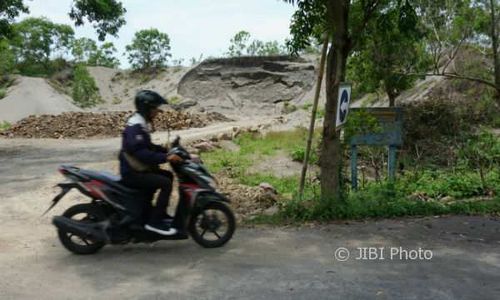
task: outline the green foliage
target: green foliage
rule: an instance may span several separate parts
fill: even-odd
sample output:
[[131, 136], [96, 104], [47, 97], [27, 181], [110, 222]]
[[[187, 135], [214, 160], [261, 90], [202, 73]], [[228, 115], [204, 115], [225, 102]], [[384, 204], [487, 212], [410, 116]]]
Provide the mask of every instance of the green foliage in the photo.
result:
[[2, 0], [0, 3], [0, 40], [6, 38], [10, 38], [12, 34], [11, 24], [17, 16], [21, 13], [29, 13], [28, 6], [24, 5], [23, 0]]
[[251, 36], [249, 32], [245, 31], [239, 31], [230, 41], [230, 45], [228, 51], [226, 55], [230, 57], [237, 57], [245, 55], [252, 56], [269, 56], [284, 55], [288, 54], [285, 46], [281, 45], [276, 41], [271, 41], [265, 42], [258, 40], [254, 40], [249, 44]]
[[1, 99], [5, 97], [7, 92], [5, 88], [0, 88], [0, 99]]
[[130, 63], [135, 70], [145, 70], [156, 69], [166, 67], [167, 59], [171, 57], [170, 50], [170, 40], [167, 34], [152, 28], [136, 32], [132, 44], [126, 46], [126, 51], [128, 54], [128, 59]]
[[230, 57], [235, 57], [244, 55], [245, 51], [247, 47], [247, 44], [250, 38], [250, 33], [242, 30], [235, 34], [235, 36], [230, 40], [230, 44], [227, 55]]
[[72, 90], [73, 101], [80, 107], [85, 108], [92, 107], [102, 102], [97, 85], [94, 79], [90, 75], [85, 66], [80, 64], [75, 67], [74, 74], [74, 78]]
[[181, 102], [181, 98], [178, 96], [170, 96], [172, 97], [168, 98], [168, 103], [171, 105], [179, 104]]
[[87, 38], [80, 38], [73, 42], [71, 50], [76, 62], [79, 63], [83, 63], [89, 66], [100, 66], [112, 68], [117, 68], [120, 64], [118, 59], [114, 56], [117, 51], [113, 43], [109, 42], [105, 43], [98, 47], [95, 41], [91, 39]]
[[344, 140], [347, 144], [353, 136], [359, 135], [363, 135], [369, 133], [379, 133], [382, 129], [376, 117], [375, 117], [365, 110], [358, 110], [356, 111], [351, 111], [344, 126]]
[[90, 23], [91, 23], [96, 30], [100, 41], [104, 41], [107, 34], [116, 36], [120, 28], [126, 23], [124, 15], [126, 11], [121, 2], [116, 0], [73, 0], [73, 6], [69, 14], [70, 18], [74, 20], [76, 26], [80, 26], [85, 23], [85, 19]]
[[[438, 176], [432, 173], [423, 174], [416, 183], [412, 184], [408, 181], [412, 176], [395, 184], [389, 182], [369, 184], [365, 189], [349, 193], [347, 200], [340, 205], [335, 206], [331, 205], [331, 201], [315, 197], [304, 200], [294, 199], [284, 204], [280, 212], [281, 220], [319, 220], [381, 218], [408, 216], [416, 216], [450, 214], [475, 214], [496, 213], [500, 212], [500, 197], [490, 199], [470, 201], [466, 199], [444, 202], [436, 201], [450, 194], [457, 195], [457, 199], [478, 195], [481, 188], [479, 178], [471, 179], [475, 174], [468, 173], [465, 177], [458, 175], [449, 180], [450, 173], [442, 173]], [[496, 174], [496, 183], [497, 191], [500, 191], [500, 177]], [[440, 182], [436, 184], [431, 178], [440, 178]], [[437, 197], [437, 199], [429, 199], [430, 195]], [[418, 195], [423, 198], [412, 197], [412, 195]]]
[[74, 31], [70, 26], [62, 24], [56, 24], [45, 18], [28, 18], [14, 25], [15, 36], [11, 42], [17, 58], [19, 71], [23, 74], [27, 75], [48, 74], [52, 72], [50, 61], [53, 55], [58, 55], [62, 57], [70, 49], [74, 36]]
[[285, 1], [288, 2], [296, 2], [298, 8], [293, 15], [291, 20], [290, 31], [292, 38], [287, 41], [287, 46], [292, 54], [297, 55], [301, 50], [309, 48], [313, 43], [322, 40], [322, 35], [327, 27], [327, 19], [325, 1], [319, 0], [301, 0], [297, 1]]
[[483, 190], [488, 190], [488, 184], [485, 177], [489, 171], [495, 168], [500, 170], [500, 138], [483, 128], [478, 135], [471, 136], [468, 142], [459, 150], [459, 155], [465, 165], [472, 168], [478, 172], [480, 176]]
[[1, 39], [0, 37], [0, 77], [2, 77], [11, 73], [12, 73], [15, 68], [15, 56], [8, 41], [5, 39]]
[[[303, 163], [305, 156], [305, 148], [301, 147], [298, 147], [291, 151], [291, 156], [293, 160], [299, 162]], [[318, 149], [319, 145], [316, 145], [315, 149], [313, 148], [309, 156], [309, 161], [307, 161], [311, 164], [317, 164], [319, 161]]]
[[0, 121], [0, 132], [3, 131], [10, 129], [11, 125], [12, 124], [6, 121]]

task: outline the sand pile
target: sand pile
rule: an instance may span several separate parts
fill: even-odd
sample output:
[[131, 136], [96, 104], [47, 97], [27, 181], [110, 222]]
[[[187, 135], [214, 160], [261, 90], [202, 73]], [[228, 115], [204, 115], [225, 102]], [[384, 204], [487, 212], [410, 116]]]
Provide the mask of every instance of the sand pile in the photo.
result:
[[50, 114], [56, 114], [71, 111], [80, 111], [82, 110], [73, 104], [71, 98], [60, 93], [50, 86], [45, 79], [41, 78], [24, 77], [20, 76], [16, 81], [16, 84], [10, 88], [6, 97], [0, 100], [0, 121], [16, 122], [31, 115]]
[[281, 56], [277, 57], [244, 57], [206, 60], [185, 74], [178, 86], [178, 94], [184, 98], [197, 101], [200, 106], [210, 111], [218, 111], [226, 114], [235, 113], [243, 114], [272, 115], [281, 113], [283, 103], [295, 103], [310, 91], [313, 87], [315, 76], [315, 64], [304, 59]]
[[[8, 137], [37, 138], [71, 138], [82, 139], [92, 137], [112, 137], [120, 135], [126, 123], [127, 118], [134, 112], [109, 112], [103, 113], [81, 112], [69, 112], [58, 115], [46, 115], [30, 116], [16, 123], [8, 130], [1, 133], [1, 135]], [[159, 115], [155, 121], [155, 129], [159, 131], [166, 130], [176, 130], [197, 127], [203, 127], [214, 122], [229, 121], [225, 116], [216, 113], [200, 114], [195, 114], [173, 111], [164, 111]]]

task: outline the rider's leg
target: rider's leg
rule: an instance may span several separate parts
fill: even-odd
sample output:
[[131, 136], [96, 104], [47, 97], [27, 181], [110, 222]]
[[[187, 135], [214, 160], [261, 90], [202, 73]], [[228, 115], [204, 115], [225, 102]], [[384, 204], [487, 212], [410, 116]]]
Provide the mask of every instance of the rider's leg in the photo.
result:
[[162, 171], [157, 173], [134, 173], [123, 176], [122, 182], [128, 186], [134, 188], [146, 190], [154, 190], [161, 189], [155, 205], [152, 210], [148, 223], [160, 223], [166, 214], [166, 209], [168, 205], [172, 187], [172, 182], [173, 176], [171, 172], [166, 171]]

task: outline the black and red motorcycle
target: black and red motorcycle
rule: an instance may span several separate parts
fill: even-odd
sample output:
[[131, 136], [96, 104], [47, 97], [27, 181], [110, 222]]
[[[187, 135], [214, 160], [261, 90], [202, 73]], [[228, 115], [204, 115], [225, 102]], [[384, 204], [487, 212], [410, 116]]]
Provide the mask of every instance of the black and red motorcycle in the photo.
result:
[[144, 223], [151, 207], [151, 200], [154, 194], [129, 188], [121, 184], [119, 177], [105, 172], [97, 172], [66, 165], [61, 166], [59, 170], [70, 182], [57, 184], [62, 190], [52, 201], [51, 205], [45, 213], [49, 212], [71, 189], [76, 189], [90, 198], [90, 202], [72, 206], [65, 211], [62, 216], [53, 217], [53, 223], [57, 228], [59, 238], [64, 247], [75, 254], [93, 254], [99, 250], [107, 244], [146, 243], [162, 240], [174, 240], [187, 239], [189, 234], [197, 243], [206, 248], [220, 247], [229, 241], [234, 233], [236, 224], [234, 215], [228, 206], [229, 200], [223, 195], [216, 191], [216, 182], [200, 161], [193, 160], [190, 155], [180, 144], [180, 138], [176, 137], [168, 154], [176, 154], [183, 159], [182, 163], [171, 164], [179, 183], [179, 201], [175, 218], [179, 218], [184, 227], [177, 235], [165, 236], [144, 229]]

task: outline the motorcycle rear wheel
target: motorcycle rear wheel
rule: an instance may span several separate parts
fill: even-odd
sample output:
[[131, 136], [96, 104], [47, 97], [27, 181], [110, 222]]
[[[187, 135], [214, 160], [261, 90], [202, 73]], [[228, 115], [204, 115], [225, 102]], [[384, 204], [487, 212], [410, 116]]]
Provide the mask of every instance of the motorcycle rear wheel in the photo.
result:
[[[73, 234], [61, 229], [58, 229], [58, 235], [61, 242], [66, 249], [76, 254], [83, 255], [87, 255], [95, 253], [105, 246], [104, 242], [95, 241]], [[67, 209], [63, 214], [64, 217], [83, 222], [99, 222], [105, 220], [104, 214], [93, 204], [77, 204]]]
[[[231, 239], [236, 227], [235, 217], [230, 208], [223, 203], [214, 201], [208, 204], [204, 207], [194, 212], [189, 221], [188, 229], [191, 236], [200, 246], [207, 248], [213, 248], [220, 247], [227, 243]], [[227, 229], [223, 232], [219, 231], [222, 226], [227, 227]], [[226, 220], [220, 220], [222, 216]], [[212, 239], [208, 238], [212, 235]]]

